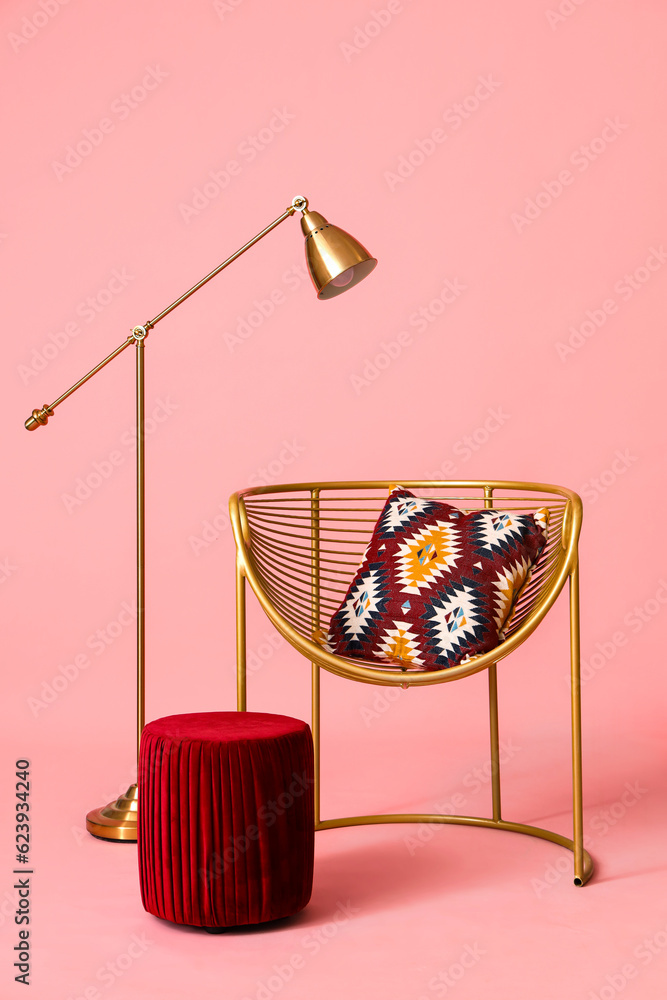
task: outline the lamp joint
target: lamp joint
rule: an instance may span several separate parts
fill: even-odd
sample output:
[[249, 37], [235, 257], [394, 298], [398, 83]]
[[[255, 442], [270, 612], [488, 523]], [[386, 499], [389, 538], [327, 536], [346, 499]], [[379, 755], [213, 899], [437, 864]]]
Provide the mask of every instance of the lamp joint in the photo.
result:
[[305, 212], [308, 207], [308, 200], [303, 196], [296, 196], [293, 200], [291, 205], [292, 213], [295, 211]]
[[152, 327], [150, 323], [147, 323], [143, 325], [138, 325], [133, 328], [131, 336], [136, 342], [137, 346], [143, 346], [143, 342]]

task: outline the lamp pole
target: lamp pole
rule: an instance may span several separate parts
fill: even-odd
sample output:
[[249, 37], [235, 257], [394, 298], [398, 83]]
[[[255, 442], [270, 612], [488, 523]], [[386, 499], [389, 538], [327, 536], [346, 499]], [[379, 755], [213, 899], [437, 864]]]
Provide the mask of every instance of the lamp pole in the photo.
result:
[[[378, 263], [362, 245], [347, 233], [328, 223], [319, 213], [309, 211], [307, 198], [298, 195], [283, 213], [259, 233], [149, 321], [134, 328], [123, 343], [53, 402], [33, 411], [25, 423], [26, 430], [33, 431], [46, 424], [59, 405], [131, 345], [136, 348], [136, 413], [137, 435], [136, 468], [136, 540], [137, 636], [137, 765], [139, 761], [140, 740], [145, 723], [145, 422], [144, 345], [148, 335], [158, 323], [281, 223], [298, 211], [302, 213], [301, 225], [306, 239], [306, 253], [309, 269], [319, 298], [328, 298], [338, 294], [362, 280]], [[103, 840], [132, 842], [137, 840], [138, 779], [116, 801], [87, 813], [86, 824], [88, 832]]]

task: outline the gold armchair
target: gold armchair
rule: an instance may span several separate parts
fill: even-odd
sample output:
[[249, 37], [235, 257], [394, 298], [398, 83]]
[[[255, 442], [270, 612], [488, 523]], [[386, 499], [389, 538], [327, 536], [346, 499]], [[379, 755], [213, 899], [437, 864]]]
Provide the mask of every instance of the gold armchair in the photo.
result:
[[[378, 481], [305, 483], [247, 489], [230, 497], [230, 514], [237, 550], [237, 710], [246, 710], [246, 651], [245, 584], [247, 580], [275, 628], [312, 663], [312, 728], [315, 750], [315, 829], [387, 822], [450, 823], [520, 832], [550, 841], [574, 852], [574, 885], [584, 885], [593, 873], [593, 863], [583, 844], [578, 569], [578, 543], [582, 514], [581, 499], [573, 492], [553, 485], [503, 481], [399, 481], [405, 488], [452, 503], [467, 511], [481, 509], [530, 513], [546, 506], [549, 510], [549, 541], [529, 582], [520, 595], [499, 647], [455, 667], [430, 671], [345, 658], [325, 650], [322, 643], [331, 616], [341, 602], [357, 568], [389, 491], [395, 483]], [[373, 684], [409, 687], [450, 682], [483, 670], [488, 670], [491, 756], [492, 817], [427, 814], [389, 814], [320, 819], [320, 672], [322, 668], [347, 679]], [[502, 819], [497, 698], [497, 663], [528, 639], [552, 605], [569, 579], [570, 619], [573, 839], [548, 830]]]

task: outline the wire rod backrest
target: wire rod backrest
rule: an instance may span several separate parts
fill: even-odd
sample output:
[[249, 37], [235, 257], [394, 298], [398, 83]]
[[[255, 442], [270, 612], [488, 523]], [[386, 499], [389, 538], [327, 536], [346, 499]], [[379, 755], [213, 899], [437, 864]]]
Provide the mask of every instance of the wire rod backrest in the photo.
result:
[[484, 509], [530, 513], [545, 507], [549, 510], [548, 543], [504, 630], [504, 639], [497, 648], [458, 666], [442, 670], [426, 671], [370, 661], [353, 660], [330, 653], [321, 646], [333, 612], [339, 607], [359, 565], [390, 489], [399, 481], [305, 483], [247, 489], [230, 498], [230, 512], [240, 566], [273, 624], [305, 657], [338, 675], [370, 683], [422, 685], [452, 680], [478, 671], [507, 655], [530, 635], [550, 608], [576, 564], [582, 502], [574, 492], [546, 484], [499, 481], [434, 482], [400, 480], [401, 485], [419, 495], [452, 503], [466, 512]]

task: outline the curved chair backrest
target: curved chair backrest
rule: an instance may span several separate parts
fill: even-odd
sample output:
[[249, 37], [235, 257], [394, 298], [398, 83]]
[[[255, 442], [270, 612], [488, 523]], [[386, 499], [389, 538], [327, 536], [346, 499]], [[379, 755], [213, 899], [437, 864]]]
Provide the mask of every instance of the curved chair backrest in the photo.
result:
[[581, 500], [574, 492], [553, 485], [505, 481], [400, 481], [400, 485], [422, 496], [450, 502], [467, 512], [480, 509], [527, 513], [546, 507], [549, 511], [548, 543], [527, 586], [523, 589], [499, 647], [457, 666], [430, 672], [377, 662], [354, 660], [328, 652], [323, 646], [332, 614], [340, 605], [359, 564], [390, 489], [398, 483], [373, 481], [304, 483], [248, 489], [231, 496], [230, 511], [240, 568], [276, 629], [309, 660], [341, 676], [369, 683], [397, 685], [422, 685], [454, 680], [485, 668], [507, 655], [528, 637], [546, 614], [577, 565], [577, 546], [581, 520]]

